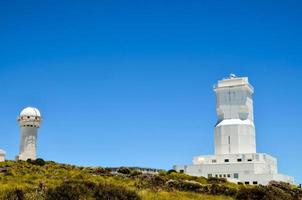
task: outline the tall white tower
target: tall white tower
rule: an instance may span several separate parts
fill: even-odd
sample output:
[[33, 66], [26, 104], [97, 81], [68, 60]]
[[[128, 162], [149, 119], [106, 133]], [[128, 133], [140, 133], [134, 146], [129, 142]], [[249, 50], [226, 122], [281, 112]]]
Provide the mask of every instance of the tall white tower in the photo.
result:
[[18, 120], [21, 131], [20, 151], [18, 156], [17, 159], [20, 160], [25, 160], [30, 159], [35, 160], [36, 158], [36, 153], [37, 131], [40, 126], [41, 120], [41, 115], [38, 109], [31, 107], [27, 107], [21, 111], [20, 115], [18, 118]]
[[252, 101], [253, 87], [249, 83], [247, 77], [236, 77], [235, 75], [231, 74], [229, 78], [218, 81], [218, 83], [213, 90], [216, 92], [216, 110], [218, 118], [217, 123], [215, 127], [215, 154], [227, 154], [250, 153], [256, 153], [255, 132], [253, 117], [253, 99]]
[[230, 181], [243, 184], [258, 184], [267, 185], [271, 180], [293, 183], [293, 177], [278, 173], [277, 166], [277, 159], [270, 155], [265, 153], [256, 153], [255, 132], [253, 110], [253, 101], [252, 96], [254, 91], [253, 87], [249, 84], [247, 77], [236, 77], [233, 73], [229, 77], [218, 81], [214, 88], [216, 95], [216, 111], [218, 118], [215, 127], [215, 155], [201, 155], [193, 157], [192, 165], [175, 165], [174, 168], [176, 171], [195, 176], [226, 178]]

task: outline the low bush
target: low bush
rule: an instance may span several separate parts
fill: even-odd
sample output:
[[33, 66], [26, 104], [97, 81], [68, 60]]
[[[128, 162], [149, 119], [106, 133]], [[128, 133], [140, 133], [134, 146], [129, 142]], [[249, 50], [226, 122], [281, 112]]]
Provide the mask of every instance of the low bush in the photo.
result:
[[257, 186], [253, 187], [241, 187], [237, 193], [236, 198], [238, 200], [266, 200], [265, 195], [266, 197], [266, 188], [263, 186]]
[[135, 177], [143, 174], [141, 173], [143, 172], [136, 170], [132, 170], [134, 171], [131, 171], [130, 175], [131, 177]]
[[15, 188], [14, 188], [10, 190], [5, 192], [6, 194], [3, 195], [3, 200], [25, 200], [25, 196], [24, 193], [25, 193], [23, 189]]
[[48, 190], [45, 200], [75, 200], [84, 199], [107, 200], [140, 200], [140, 198], [135, 191], [130, 190], [124, 187], [118, 185], [108, 184], [100, 184], [98, 185], [92, 182], [84, 181], [71, 181], [62, 183], [60, 186]]
[[94, 169], [93, 173], [99, 175], [104, 175], [112, 173], [109, 171], [111, 170], [105, 169], [107, 168], [98, 167]]
[[43, 166], [47, 163], [41, 158], [37, 158], [36, 160], [29, 159], [28, 158], [26, 162], [36, 165]]
[[168, 173], [166, 174], [177, 173], [177, 171], [173, 169], [171, 169], [166, 172]]
[[227, 179], [225, 178], [221, 178], [211, 177], [209, 178], [208, 179], [208, 183], [213, 184], [226, 183], [227, 181]]
[[218, 195], [235, 196], [237, 193], [237, 189], [229, 187], [225, 185], [219, 184], [213, 183], [215, 184], [211, 184], [209, 188], [209, 193], [213, 195]]
[[34, 164], [41, 166], [43, 166], [47, 163], [41, 158], [37, 158], [34, 162]]
[[143, 189], [157, 190], [161, 190], [165, 188], [165, 184], [167, 180], [165, 177], [158, 175], [147, 174], [143, 174], [138, 177], [139, 178], [135, 184], [136, 187], [140, 189], [145, 188]]
[[271, 185], [266, 186], [262, 186], [244, 187], [240, 188], [240, 189], [237, 194], [236, 197], [237, 200], [283, 200], [296, 200], [301, 199], [301, 195], [300, 197], [292, 193], [287, 192], [283, 186], [281, 187], [284, 189], [281, 189], [279, 183], [277, 188], [276, 186], [269, 184]]
[[99, 184], [95, 193], [94, 196], [96, 200], [140, 200], [140, 198], [137, 193], [131, 190], [127, 189], [123, 187], [112, 185], [104, 184]]
[[129, 168], [125, 167], [120, 167], [117, 172], [123, 174], [130, 174], [131, 172], [131, 170]]
[[182, 191], [187, 191], [200, 192], [203, 186], [199, 183], [194, 181], [180, 180], [170, 180], [166, 182], [166, 185], [170, 191], [171, 190], [174, 189]]
[[49, 189], [46, 195], [46, 200], [78, 200], [82, 198], [87, 196], [91, 196], [93, 194], [89, 195], [89, 192], [93, 192], [94, 191], [89, 191], [88, 186], [91, 185], [92, 190], [95, 186], [93, 183], [77, 181], [72, 181], [74, 182], [69, 181], [67, 182], [65, 182], [58, 186], [54, 188]]

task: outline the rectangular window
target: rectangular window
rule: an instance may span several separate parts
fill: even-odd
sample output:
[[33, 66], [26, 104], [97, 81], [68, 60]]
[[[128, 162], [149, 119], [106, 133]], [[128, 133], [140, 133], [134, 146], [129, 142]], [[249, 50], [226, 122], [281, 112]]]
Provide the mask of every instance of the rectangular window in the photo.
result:
[[224, 174], [223, 176], [225, 179], [226, 175], [226, 174]]
[[184, 170], [180, 170], [180, 173], [184, 173]]
[[213, 158], [212, 163], [216, 163], [217, 162], [215, 158], [214, 160]]
[[239, 178], [239, 174], [238, 173], [234, 173], [234, 178], [237, 179]]
[[230, 178], [231, 177], [230, 174], [227, 174], [227, 177]]
[[250, 162], [253, 160], [251, 159], [246, 160]]
[[229, 159], [225, 159], [224, 162], [229, 162]]
[[249, 182], [247, 181], [244, 183], [247, 185], [249, 185]]
[[259, 183], [257, 181], [253, 181], [253, 184], [256, 185]]
[[208, 174], [208, 178], [211, 178], [212, 176], [212, 174]]
[[222, 178], [222, 175], [220, 173], [219, 177]]
[[242, 160], [243, 159], [239, 158], [238, 157], [237, 162], [241, 162]]

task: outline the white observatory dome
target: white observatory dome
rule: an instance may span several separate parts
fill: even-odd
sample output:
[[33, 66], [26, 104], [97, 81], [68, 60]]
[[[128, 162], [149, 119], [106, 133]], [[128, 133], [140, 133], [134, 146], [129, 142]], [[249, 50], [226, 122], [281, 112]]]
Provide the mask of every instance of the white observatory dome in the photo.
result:
[[28, 107], [24, 109], [23, 109], [20, 114], [20, 116], [30, 116], [37, 117], [41, 117], [40, 111], [36, 108], [32, 107]]
[[6, 153], [4, 150], [0, 149], [0, 155], [5, 155]]

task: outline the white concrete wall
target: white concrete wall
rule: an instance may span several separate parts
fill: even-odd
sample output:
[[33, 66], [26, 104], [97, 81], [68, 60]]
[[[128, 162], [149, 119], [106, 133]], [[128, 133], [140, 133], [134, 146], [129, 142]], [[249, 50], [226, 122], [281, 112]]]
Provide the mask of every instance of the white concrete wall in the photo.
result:
[[37, 139], [37, 131], [40, 125], [41, 119], [39, 116], [20, 116], [19, 121], [18, 119], [21, 132], [20, 147], [20, 151], [18, 157], [19, 160], [25, 160], [30, 159], [34, 160], [36, 159]]
[[5, 160], [5, 155], [4, 154], [0, 154], [0, 162], [4, 162]]
[[253, 90], [252, 86], [248, 83], [248, 79], [245, 77], [241, 78], [232, 78], [219, 81], [217, 85], [214, 90], [216, 93], [216, 109], [217, 113], [218, 121], [215, 127], [215, 154], [227, 154], [250, 153], [256, 153], [255, 132], [255, 128], [253, 122], [253, 102], [252, 98]]
[[[235, 182], [248, 182], [251, 184], [254, 182], [265, 185], [269, 183], [270, 180], [282, 181], [286, 182], [293, 183], [293, 177], [288, 176], [277, 173], [277, 161], [274, 157], [267, 154], [261, 153], [256, 153], [254, 154], [227, 154], [213, 155], [197, 156], [193, 158], [193, 165], [178, 165], [174, 166], [174, 169], [179, 172], [181, 171], [184, 173], [194, 176], [203, 176], [207, 178], [210, 176], [215, 177], [222, 178], [226, 178], [230, 181]], [[238, 178], [234, 177], [237, 173]], [[227, 158], [228, 162], [225, 162]]]
[[35, 160], [36, 158], [36, 151], [37, 133], [37, 128], [31, 127], [21, 127], [21, 136], [20, 149], [19, 160], [25, 160], [30, 159]]
[[251, 153], [256, 153], [255, 130], [254, 123], [249, 120], [231, 119], [229, 120], [224, 120], [218, 124], [215, 128], [215, 154], [230, 154]]

